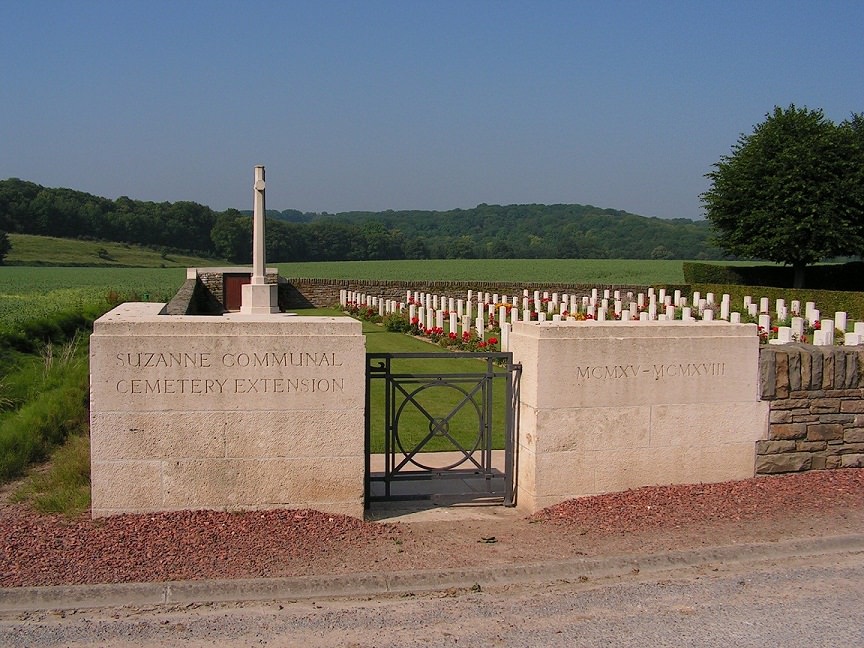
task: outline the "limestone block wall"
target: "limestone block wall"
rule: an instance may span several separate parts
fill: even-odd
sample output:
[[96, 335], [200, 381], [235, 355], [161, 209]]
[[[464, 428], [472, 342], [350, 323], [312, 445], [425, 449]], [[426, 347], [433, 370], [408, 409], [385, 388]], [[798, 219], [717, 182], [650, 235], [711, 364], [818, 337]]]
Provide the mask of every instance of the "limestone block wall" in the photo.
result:
[[149, 512], [188, 509], [242, 510], [270, 508], [308, 508], [363, 517], [365, 341], [360, 323], [347, 318], [275, 315], [161, 316], [162, 304], [124, 303], [96, 321], [90, 343], [91, 391], [91, 467], [92, 513], [95, 517], [131, 512]]
[[516, 480], [517, 507], [530, 512], [571, 498], [651, 485], [726, 481], [754, 476], [755, 441], [766, 438], [769, 405], [759, 399], [758, 336], [755, 325], [734, 325], [723, 322], [669, 322], [552, 322], [515, 324], [510, 341], [515, 361], [522, 364]]
[[757, 442], [756, 474], [769, 474], [851, 467], [864, 467], [864, 356], [864, 349], [857, 347], [824, 347], [796, 344], [761, 348], [761, 396], [770, 406], [768, 438]]

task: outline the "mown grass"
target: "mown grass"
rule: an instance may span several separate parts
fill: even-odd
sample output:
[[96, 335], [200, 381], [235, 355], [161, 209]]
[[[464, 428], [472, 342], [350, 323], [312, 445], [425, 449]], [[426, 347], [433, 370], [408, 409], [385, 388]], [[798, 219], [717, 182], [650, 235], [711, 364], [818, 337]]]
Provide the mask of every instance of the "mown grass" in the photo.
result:
[[4, 261], [8, 265], [41, 266], [83, 266], [167, 268], [231, 265], [223, 260], [157, 251], [144, 247], [104, 241], [92, 241], [20, 234], [8, 234], [12, 248]]

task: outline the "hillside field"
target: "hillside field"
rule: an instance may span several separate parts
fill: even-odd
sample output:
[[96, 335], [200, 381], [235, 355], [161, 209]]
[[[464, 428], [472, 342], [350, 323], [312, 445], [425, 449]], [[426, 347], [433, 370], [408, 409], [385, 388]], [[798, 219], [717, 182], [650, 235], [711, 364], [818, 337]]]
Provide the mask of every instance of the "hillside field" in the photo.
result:
[[229, 265], [227, 261], [216, 259], [208, 259], [180, 254], [162, 253], [146, 247], [103, 241], [93, 241], [21, 234], [8, 234], [12, 248], [3, 263], [12, 266], [65, 266], [179, 268], [221, 265]]

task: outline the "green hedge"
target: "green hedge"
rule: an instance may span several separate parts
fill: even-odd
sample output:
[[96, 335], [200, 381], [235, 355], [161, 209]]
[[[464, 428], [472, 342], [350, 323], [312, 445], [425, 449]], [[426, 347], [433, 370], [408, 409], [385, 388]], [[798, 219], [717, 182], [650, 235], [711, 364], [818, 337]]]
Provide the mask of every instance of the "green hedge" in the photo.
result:
[[[735, 266], [690, 262], [684, 262], [682, 266], [685, 282], [692, 284], [730, 284], [746, 286], [760, 286], [782, 288], [791, 288], [793, 284], [793, 268], [786, 266], [767, 265], [745, 266]], [[864, 262], [851, 262], [846, 264], [816, 265], [808, 267], [805, 274], [805, 284], [808, 289], [839, 291], [864, 291]]]
[[769, 298], [772, 312], [777, 298], [786, 299], [787, 308], [791, 305], [791, 300], [799, 300], [803, 311], [805, 302], [813, 301], [823, 317], [832, 317], [836, 311], [845, 311], [851, 320], [864, 320], [864, 292], [833, 291], [809, 289], [792, 289], [757, 286], [743, 286], [737, 285], [700, 283], [691, 285], [691, 290], [700, 292], [704, 296], [708, 292], [714, 292], [717, 303], [724, 292], [729, 294], [733, 311], [743, 312], [743, 297], [750, 295], [755, 302], [760, 298], [765, 297]]

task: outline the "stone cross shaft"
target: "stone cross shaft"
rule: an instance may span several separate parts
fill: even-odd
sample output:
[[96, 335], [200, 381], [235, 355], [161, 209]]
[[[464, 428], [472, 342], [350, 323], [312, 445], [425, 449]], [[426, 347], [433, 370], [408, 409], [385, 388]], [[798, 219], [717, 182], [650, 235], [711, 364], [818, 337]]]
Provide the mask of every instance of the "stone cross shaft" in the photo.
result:
[[265, 254], [265, 169], [263, 165], [257, 165], [255, 169], [254, 194], [253, 225], [253, 271], [251, 282], [256, 285], [265, 284], [265, 269], [266, 265]]

